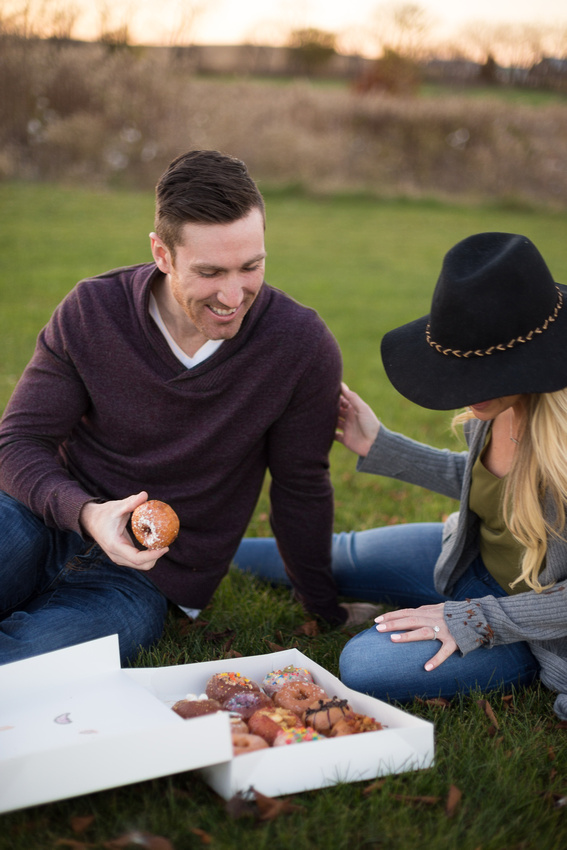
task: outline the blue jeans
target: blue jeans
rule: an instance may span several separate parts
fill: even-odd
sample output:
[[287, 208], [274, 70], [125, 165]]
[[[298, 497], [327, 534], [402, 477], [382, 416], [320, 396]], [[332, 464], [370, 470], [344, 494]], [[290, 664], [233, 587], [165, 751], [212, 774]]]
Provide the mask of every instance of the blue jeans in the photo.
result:
[[[374, 626], [356, 635], [346, 644], [340, 658], [340, 677], [347, 686], [378, 698], [407, 702], [417, 696], [424, 698], [443, 697], [447, 698], [479, 688], [484, 691], [528, 684], [538, 676], [539, 666], [526, 643], [522, 642], [473, 651], [462, 657], [457, 651], [434, 671], [426, 672], [423, 665], [438, 651], [439, 644], [427, 640], [400, 644], [392, 642], [389, 634], [379, 633]], [[504, 596], [505, 592], [490, 575], [479, 558], [471, 564], [449, 598], [438, 594], [433, 583], [433, 569], [441, 551], [443, 525], [438, 522], [389, 526], [365, 531], [335, 534], [332, 543], [332, 567], [339, 594], [347, 597], [385, 603], [400, 608], [487, 596]], [[290, 584], [273, 538], [244, 538], [234, 558], [235, 565], [273, 583]]]
[[119, 635], [121, 661], [124, 666], [134, 659], [140, 649], [150, 647], [161, 635], [167, 612], [167, 600], [143, 572], [114, 564], [96, 544], [85, 542], [78, 534], [49, 528], [23, 505], [0, 491], [0, 660], [3, 664], [113, 634]]

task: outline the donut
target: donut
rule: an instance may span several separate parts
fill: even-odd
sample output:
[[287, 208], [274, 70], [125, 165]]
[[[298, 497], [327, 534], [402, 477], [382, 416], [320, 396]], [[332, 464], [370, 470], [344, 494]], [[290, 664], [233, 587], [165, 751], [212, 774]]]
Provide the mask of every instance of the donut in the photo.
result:
[[230, 715], [230, 730], [232, 734], [248, 734], [248, 727], [244, 719], [239, 715]]
[[235, 756], [246, 754], [268, 747], [267, 742], [262, 738], [256, 735], [248, 733], [234, 733], [232, 736], [233, 751]]
[[181, 699], [172, 706], [172, 710], [185, 719], [204, 715], [217, 712], [222, 710], [222, 706], [217, 700], [207, 699]]
[[349, 716], [346, 715], [337, 721], [333, 726], [330, 733], [330, 737], [340, 736], [382, 730], [383, 728], [382, 724], [370, 717], [362, 714], [354, 713]]
[[308, 706], [318, 700], [328, 700], [329, 697], [323, 689], [313, 683], [297, 682], [292, 682], [283, 685], [274, 695], [273, 700], [275, 705], [292, 711], [301, 717]]
[[282, 746], [304, 742], [321, 740], [325, 740], [324, 736], [321, 735], [312, 728], [304, 727], [299, 727], [297, 728], [293, 728], [279, 732], [273, 742], [273, 747]]
[[257, 711], [249, 718], [248, 723], [250, 732], [261, 737], [272, 745], [278, 733], [282, 731], [291, 728], [298, 727], [302, 725], [297, 715], [290, 711], [282, 708], [264, 708]]
[[346, 699], [340, 699], [335, 696], [332, 699], [327, 701], [320, 699], [308, 706], [304, 714], [304, 722], [306, 726], [310, 726], [322, 734], [328, 735], [333, 727], [338, 721], [346, 716], [352, 715], [353, 713]]
[[261, 684], [264, 691], [271, 697], [286, 684], [296, 682], [313, 683], [313, 678], [307, 669], [294, 667], [295, 666], [291, 665], [279, 670], [274, 670], [266, 675]]
[[263, 707], [272, 706], [272, 702], [266, 694], [260, 691], [241, 691], [234, 694], [222, 704], [223, 709], [240, 715], [242, 718], [247, 719], [256, 711]]
[[137, 540], [148, 549], [158, 549], [169, 546], [177, 537], [180, 525], [177, 514], [168, 504], [158, 500], [148, 500], [133, 511], [131, 519], [132, 530]]
[[237, 693], [245, 691], [259, 691], [260, 687], [257, 683], [239, 673], [233, 672], [222, 672], [212, 676], [207, 683], [205, 690], [208, 697], [213, 699], [217, 699], [221, 704]]

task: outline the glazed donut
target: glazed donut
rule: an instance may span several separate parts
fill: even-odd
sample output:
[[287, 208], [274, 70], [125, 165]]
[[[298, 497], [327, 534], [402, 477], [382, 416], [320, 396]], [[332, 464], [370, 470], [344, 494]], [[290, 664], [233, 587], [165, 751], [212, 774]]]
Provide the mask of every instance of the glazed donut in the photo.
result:
[[177, 537], [180, 525], [177, 514], [168, 504], [158, 500], [148, 500], [133, 511], [131, 519], [132, 530], [137, 540], [148, 549], [157, 549], [169, 546]]
[[321, 740], [325, 740], [324, 736], [321, 735], [312, 728], [302, 727], [293, 728], [279, 732], [273, 742], [273, 746], [283, 746], [297, 743]]
[[310, 705], [306, 710], [304, 716], [304, 722], [306, 726], [310, 726], [319, 732], [328, 736], [332, 728], [338, 721], [346, 716], [352, 715], [353, 713], [346, 699], [340, 699], [335, 696], [330, 700], [325, 701], [320, 699]]
[[248, 733], [234, 733], [232, 736], [233, 751], [235, 756], [246, 754], [268, 747], [267, 742], [262, 738], [256, 735]]
[[257, 683], [239, 673], [233, 672], [222, 672], [212, 676], [207, 683], [205, 691], [209, 698], [216, 699], [222, 704], [236, 693], [251, 691], [259, 691], [260, 687]]
[[260, 691], [242, 691], [234, 694], [222, 704], [223, 709], [239, 715], [245, 719], [249, 719], [258, 709], [273, 705], [271, 700], [266, 694]]
[[297, 682], [284, 684], [274, 695], [273, 700], [275, 705], [286, 709], [292, 711], [299, 716], [302, 716], [308, 706], [318, 700], [328, 700], [329, 697], [323, 689], [313, 683]]
[[306, 668], [298, 668], [290, 665], [280, 670], [274, 670], [266, 675], [261, 684], [264, 691], [271, 697], [286, 684], [296, 682], [313, 683], [313, 677]]
[[257, 711], [249, 718], [248, 723], [250, 732], [261, 737], [272, 745], [278, 733], [291, 728], [298, 727], [302, 725], [297, 715], [287, 709], [277, 708], [264, 708]]
[[217, 712], [222, 710], [222, 706], [217, 700], [207, 699], [181, 699], [172, 706], [172, 710], [185, 719], [191, 718]]
[[351, 716], [346, 715], [337, 721], [333, 726], [330, 733], [330, 737], [340, 736], [382, 730], [383, 728], [382, 724], [370, 717], [362, 714], [353, 713]]

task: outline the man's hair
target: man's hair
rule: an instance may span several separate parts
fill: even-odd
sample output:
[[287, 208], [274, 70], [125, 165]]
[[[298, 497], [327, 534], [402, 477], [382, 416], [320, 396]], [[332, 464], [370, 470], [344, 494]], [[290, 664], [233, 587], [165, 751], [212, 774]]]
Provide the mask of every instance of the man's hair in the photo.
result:
[[156, 187], [155, 231], [172, 253], [182, 241], [181, 229], [187, 223], [218, 224], [234, 222], [244, 217], [255, 208], [259, 208], [265, 218], [264, 201], [245, 164], [237, 158], [212, 150], [194, 150], [181, 155], [174, 159], [161, 177]]

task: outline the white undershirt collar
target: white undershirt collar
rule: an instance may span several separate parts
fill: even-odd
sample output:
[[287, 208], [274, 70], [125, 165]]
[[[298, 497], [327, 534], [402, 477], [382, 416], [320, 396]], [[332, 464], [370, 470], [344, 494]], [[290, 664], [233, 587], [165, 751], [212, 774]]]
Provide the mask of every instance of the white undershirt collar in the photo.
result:
[[197, 351], [193, 357], [186, 354], [175, 341], [169, 332], [162, 318], [154, 295], [150, 292], [149, 312], [157, 325], [169, 346], [175, 356], [186, 368], [191, 369], [212, 355], [222, 344], [223, 340], [207, 340]]

